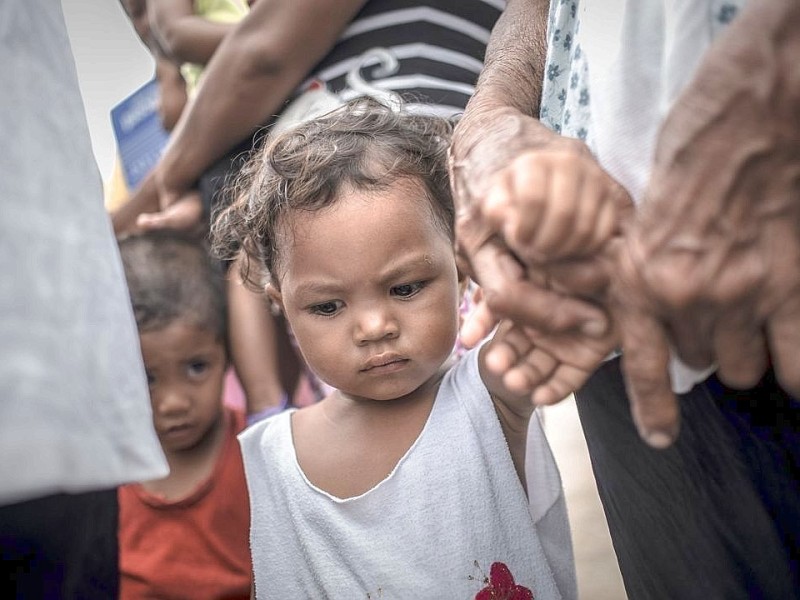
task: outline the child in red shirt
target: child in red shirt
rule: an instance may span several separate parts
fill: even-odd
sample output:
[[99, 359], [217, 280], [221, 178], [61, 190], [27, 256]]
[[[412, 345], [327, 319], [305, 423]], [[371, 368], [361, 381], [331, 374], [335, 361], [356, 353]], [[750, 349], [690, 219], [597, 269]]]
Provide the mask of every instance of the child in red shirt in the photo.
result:
[[222, 406], [222, 389], [227, 365], [225, 292], [222, 277], [202, 243], [186, 235], [164, 229], [121, 239], [120, 248], [140, 337], [141, 348], [150, 388], [154, 425], [170, 467], [170, 475], [163, 479], [124, 486], [119, 490], [121, 598], [195, 599], [200, 598], [250, 598], [249, 507], [241, 454], [235, 435], [244, 428], [244, 414]]

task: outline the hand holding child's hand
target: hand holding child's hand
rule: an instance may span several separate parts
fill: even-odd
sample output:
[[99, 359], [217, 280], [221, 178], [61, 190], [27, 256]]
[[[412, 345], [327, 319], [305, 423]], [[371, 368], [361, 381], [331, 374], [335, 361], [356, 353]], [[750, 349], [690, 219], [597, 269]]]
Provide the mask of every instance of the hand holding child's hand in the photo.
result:
[[633, 210], [633, 204], [627, 192], [602, 169], [582, 142], [553, 134], [539, 146], [526, 151], [494, 175], [492, 185], [483, 202], [482, 211], [485, 219], [494, 230], [500, 231], [506, 244], [526, 265], [545, 264], [557, 260], [593, 256], [614, 235], [619, 233], [623, 218], [629, 218]]
[[175, 229], [200, 234], [206, 228], [203, 219], [203, 205], [199, 194], [195, 191], [184, 195], [181, 199], [158, 212], [140, 214], [136, 220], [136, 226], [143, 231], [159, 229]]
[[[491, 372], [502, 377], [503, 385], [511, 392], [525, 395], [535, 404], [540, 405], [556, 403], [581, 387], [597, 367], [618, 345], [617, 329], [612, 325], [603, 335], [590, 335], [574, 329], [560, 332], [549, 332], [523, 325], [514, 325], [508, 322], [499, 327], [486, 356], [486, 365]], [[604, 301], [608, 291], [609, 281], [608, 270], [611, 265], [610, 256], [603, 255], [590, 259], [558, 263], [549, 269], [546, 276], [542, 270], [535, 275], [544, 281], [544, 285], [558, 293], [568, 294], [570, 289], [582, 289], [584, 296]]]
[[508, 108], [490, 110], [495, 127], [489, 135], [470, 121], [463, 125], [452, 146], [451, 176], [458, 212], [456, 221], [458, 249], [466, 271], [478, 281], [484, 291], [484, 298], [462, 329], [462, 342], [469, 347], [488, 335], [500, 318], [508, 318], [543, 332], [581, 331], [586, 336], [604, 336], [610, 326], [605, 312], [588, 300], [582, 288], [556, 289], [547, 285], [538, 273], [554, 262], [592, 256], [600, 252], [608, 240], [620, 232], [620, 224], [634, 211], [628, 193], [601, 169], [582, 142], [561, 137], [533, 119]]

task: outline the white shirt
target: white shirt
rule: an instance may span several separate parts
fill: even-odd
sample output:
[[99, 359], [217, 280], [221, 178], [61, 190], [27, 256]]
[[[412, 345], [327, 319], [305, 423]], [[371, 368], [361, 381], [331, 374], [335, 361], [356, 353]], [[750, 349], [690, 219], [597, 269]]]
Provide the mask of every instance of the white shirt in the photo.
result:
[[574, 566], [563, 493], [558, 471], [536, 415], [532, 420], [529, 437], [528, 469], [530, 505], [517, 475], [495, 409], [478, 373], [477, 351], [471, 351], [447, 373], [439, 389], [432, 411], [419, 437], [386, 478], [359, 497], [340, 499], [318, 488], [306, 478], [299, 465], [293, 445], [290, 412], [285, 412], [252, 427], [240, 435], [251, 504], [251, 547], [258, 598], [322, 598], [347, 600], [355, 598], [408, 599], [472, 599], [484, 585], [493, 562], [506, 563], [516, 583], [530, 589], [537, 600], [575, 597]]
[[[663, 119], [692, 76], [701, 59], [715, 37], [745, 4], [745, 0], [552, 0], [548, 26], [548, 51], [540, 116], [543, 124], [564, 135], [585, 140], [605, 169], [627, 189], [636, 204], [642, 201], [649, 179], [658, 131]], [[698, 371], [688, 368], [673, 356], [670, 366], [673, 389], [679, 393], [688, 391], [694, 383], [704, 380], [715, 368]]]
[[53, 0], [0, 1], [0, 82], [0, 131], [4, 132], [0, 162], [0, 505], [57, 493], [111, 488], [121, 483], [163, 477], [169, 472], [152, 425], [149, 395], [129, 299], [114, 237], [103, 204], [101, 180], [96, 166], [61, 6]]

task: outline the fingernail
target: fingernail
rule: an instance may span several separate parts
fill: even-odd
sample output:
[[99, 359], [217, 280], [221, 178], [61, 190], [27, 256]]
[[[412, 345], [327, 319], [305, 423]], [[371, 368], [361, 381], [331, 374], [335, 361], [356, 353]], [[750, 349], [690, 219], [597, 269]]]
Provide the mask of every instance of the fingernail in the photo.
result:
[[606, 332], [607, 325], [604, 321], [596, 320], [585, 321], [581, 326], [582, 333], [592, 337], [597, 337], [602, 335]]
[[643, 432], [643, 438], [648, 445], [656, 449], [664, 449], [669, 447], [674, 441], [674, 437], [668, 433], [663, 431], [653, 430], [648, 432]]

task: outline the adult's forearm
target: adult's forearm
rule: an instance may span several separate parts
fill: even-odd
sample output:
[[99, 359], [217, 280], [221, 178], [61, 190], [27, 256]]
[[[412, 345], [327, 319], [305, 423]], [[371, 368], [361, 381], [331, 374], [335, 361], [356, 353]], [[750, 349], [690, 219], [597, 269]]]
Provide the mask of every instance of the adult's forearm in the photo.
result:
[[483, 116], [488, 112], [505, 106], [523, 115], [538, 118], [546, 53], [546, 35], [549, 0], [510, 0], [494, 28], [486, 51], [484, 67], [478, 81], [475, 92], [468, 104], [456, 134], [456, 144], [466, 153], [471, 145], [487, 133]]
[[313, 66], [330, 51], [341, 33], [363, 4], [364, 0], [296, 0], [292, 2], [257, 2], [247, 17], [222, 43], [205, 70], [203, 81], [196, 97], [188, 106], [177, 125], [159, 168], [165, 186], [174, 189], [185, 189], [191, 186], [206, 169], [229, 150], [252, 135], [257, 128], [279, 112], [284, 101], [308, 75]]
[[546, 54], [546, 35], [549, 0], [509, 0], [508, 4], [495, 26], [487, 48], [484, 66], [468, 111], [486, 105], [497, 105], [510, 106], [529, 116], [538, 117]]
[[510, 0], [493, 30], [487, 49], [484, 67], [477, 83], [476, 88], [454, 133], [451, 149], [452, 168], [456, 171], [465, 168], [470, 172], [466, 181], [455, 171], [452, 175], [457, 179], [456, 202], [463, 205], [467, 196], [461, 193], [461, 186], [473, 187], [472, 195], [487, 182], [490, 175], [537, 142], [538, 116], [546, 57], [546, 35], [549, 0]]

